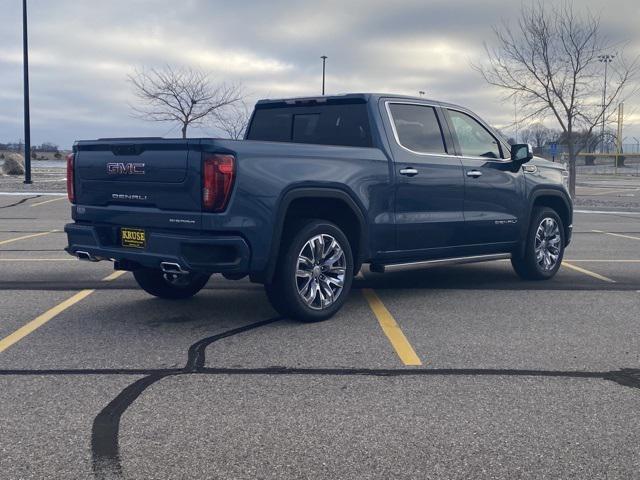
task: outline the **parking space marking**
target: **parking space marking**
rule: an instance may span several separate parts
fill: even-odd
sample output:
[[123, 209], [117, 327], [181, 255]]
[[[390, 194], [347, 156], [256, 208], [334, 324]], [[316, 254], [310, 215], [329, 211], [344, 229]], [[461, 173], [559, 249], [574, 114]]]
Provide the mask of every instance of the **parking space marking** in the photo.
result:
[[0, 258], [0, 262], [50, 262], [73, 261], [78, 261], [74, 258], [27, 258], [29, 259], [21, 258]]
[[37, 317], [11, 334], [0, 341], [0, 353], [13, 345], [55, 317], [59, 314], [73, 305], [79, 302], [94, 292], [92, 289], [87, 289], [81, 291]]
[[405, 336], [400, 327], [375, 292], [371, 289], [364, 288], [362, 292], [375, 315], [382, 329], [403, 363], [409, 366], [421, 366], [422, 362]]
[[577, 266], [567, 262], [563, 260], [562, 265], [579, 272], [597, 279], [607, 282], [612, 283], [616, 283], [615, 280], [583, 268]]
[[[0, 341], [0, 353], [1, 353], [60, 314], [72, 306], [76, 304], [96, 291], [93, 289], [84, 289], [74, 295], [48, 310], [9, 335]], [[103, 281], [111, 281], [116, 279], [123, 275], [126, 271], [116, 271], [101, 280]]]
[[24, 236], [18, 237], [11, 239], [0, 241], [0, 245], [3, 245], [19, 241], [42, 236], [47, 235], [53, 233], [59, 232], [59, 230], [50, 230], [52, 231], [41, 232]]
[[640, 259], [571, 259], [567, 261], [573, 262], [602, 263], [640, 263]]
[[592, 232], [599, 233], [611, 236], [617, 237], [634, 240], [640, 241], [640, 237], [637, 237], [628, 235], [613, 233], [597, 230], [592, 230]]
[[117, 270], [115, 271], [106, 277], [101, 280], [105, 281], [112, 281], [127, 273], [127, 271], [121, 270]]
[[589, 214], [618, 215], [640, 215], [640, 211], [625, 211], [603, 210], [588, 210], [576, 209], [573, 213]]
[[60, 197], [56, 198], [39, 202], [31, 204], [30, 207], [33, 207], [43, 205], [48, 203], [55, 202], [62, 200], [65, 200], [65, 197]]
[[618, 189], [602, 188], [596, 188], [596, 192], [592, 191], [589, 193], [583, 193], [580, 195], [587, 196], [604, 196], [612, 194], [637, 192], [639, 190], [636, 188], [622, 188]]

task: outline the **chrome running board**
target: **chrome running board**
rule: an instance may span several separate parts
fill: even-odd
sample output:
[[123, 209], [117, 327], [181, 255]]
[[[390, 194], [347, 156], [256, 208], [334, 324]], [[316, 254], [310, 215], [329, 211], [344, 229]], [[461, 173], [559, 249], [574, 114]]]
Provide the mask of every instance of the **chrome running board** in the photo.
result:
[[380, 273], [421, 269], [431, 267], [462, 264], [473, 263], [511, 258], [511, 254], [507, 253], [503, 253], [501, 254], [477, 255], [471, 256], [437, 259], [424, 261], [388, 264], [371, 264], [369, 269], [373, 272]]

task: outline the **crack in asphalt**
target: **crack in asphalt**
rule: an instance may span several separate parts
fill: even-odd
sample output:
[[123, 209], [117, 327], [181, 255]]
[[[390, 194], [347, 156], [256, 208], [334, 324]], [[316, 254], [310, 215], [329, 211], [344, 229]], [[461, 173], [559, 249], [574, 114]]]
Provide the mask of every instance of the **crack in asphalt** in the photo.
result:
[[0, 376], [52, 376], [67, 375], [71, 376], [110, 375], [144, 375], [148, 377], [164, 377], [187, 374], [204, 375], [277, 375], [356, 376], [397, 377], [432, 376], [505, 376], [588, 379], [599, 379], [611, 381], [627, 387], [640, 389], [640, 369], [628, 368], [606, 371], [552, 370], [514, 369], [443, 368], [378, 369], [364, 368], [330, 368], [274, 366], [270, 367], [256, 367], [216, 368], [200, 367], [190, 370], [185, 368], [159, 369], [55, 369], [29, 370], [18, 369], [0, 370]]
[[209, 345], [221, 339], [242, 333], [279, 321], [282, 317], [276, 317], [253, 323], [204, 338], [191, 345], [188, 351], [186, 366], [180, 370], [160, 372], [153, 372], [129, 385], [116, 397], [95, 417], [92, 429], [92, 465], [95, 478], [99, 479], [122, 478], [123, 471], [119, 451], [119, 432], [121, 416], [146, 389], [158, 381], [170, 376], [185, 374], [200, 373], [204, 368], [206, 349]]
[[0, 205], [0, 209], [3, 209], [13, 207], [24, 203], [29, 200], [39, 198], [41, 197], [41, 195], [37, 195], [35, 196], [24, 198], [12, 204], [1, 206]]
[[281, 317], [274, 317], [203, 338], [189, 347], [185, 368], [153, 369], [80, 369], [0, 370], [0, 376], [57, 375], [145, 375], [126, 387], [100, 411], [94, 420], [92, 427], [91, 447], [92, 453], [92, 466], [94, 477], [101, 480], [124, 478], [119, 447], [119, 434], [121, 417], [126, 411], [150, 386], [167, 377], [183, 375], [288, 375], [396, 377], [475, 376], [532, 377], [559, 378], [598, 379], [610, 381], [626, 387], [640, 389], [640, 369], [626, 368], [609, 371], [579, 371], [516, 369], [436, 368], [387, 369], [353, 368], [306, 368], [278, 367], [232, 368], [205, 368], [206, 348], [216, 341], [265, 326], [281, 320]]

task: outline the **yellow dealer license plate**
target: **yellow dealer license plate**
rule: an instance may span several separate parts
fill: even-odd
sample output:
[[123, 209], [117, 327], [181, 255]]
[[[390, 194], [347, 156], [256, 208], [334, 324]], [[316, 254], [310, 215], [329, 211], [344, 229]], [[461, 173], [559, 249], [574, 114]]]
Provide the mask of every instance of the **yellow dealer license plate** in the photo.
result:
[[143, 249], [146, 248], [146, 233], [144, 229], [136, 228], [122, 227], [120, 230], [121, 245], [124, 247], [139, 248]]

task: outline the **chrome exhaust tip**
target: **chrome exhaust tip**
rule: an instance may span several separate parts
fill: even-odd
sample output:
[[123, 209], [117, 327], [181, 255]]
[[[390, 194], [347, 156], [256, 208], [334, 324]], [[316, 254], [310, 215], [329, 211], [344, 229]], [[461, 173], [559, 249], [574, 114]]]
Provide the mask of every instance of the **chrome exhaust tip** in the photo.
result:
[[167, 274], [184, 275], [189, 273], [188, 271], [183, 269], [178, 263], [172, 262], [161, 262], [160, 266], [162, 271]]
[[84, 261], [96, 262], [100, 261], [100, 258], [96, 257], [85, 251], [76, 251], [75, 254], [78, 259]]

